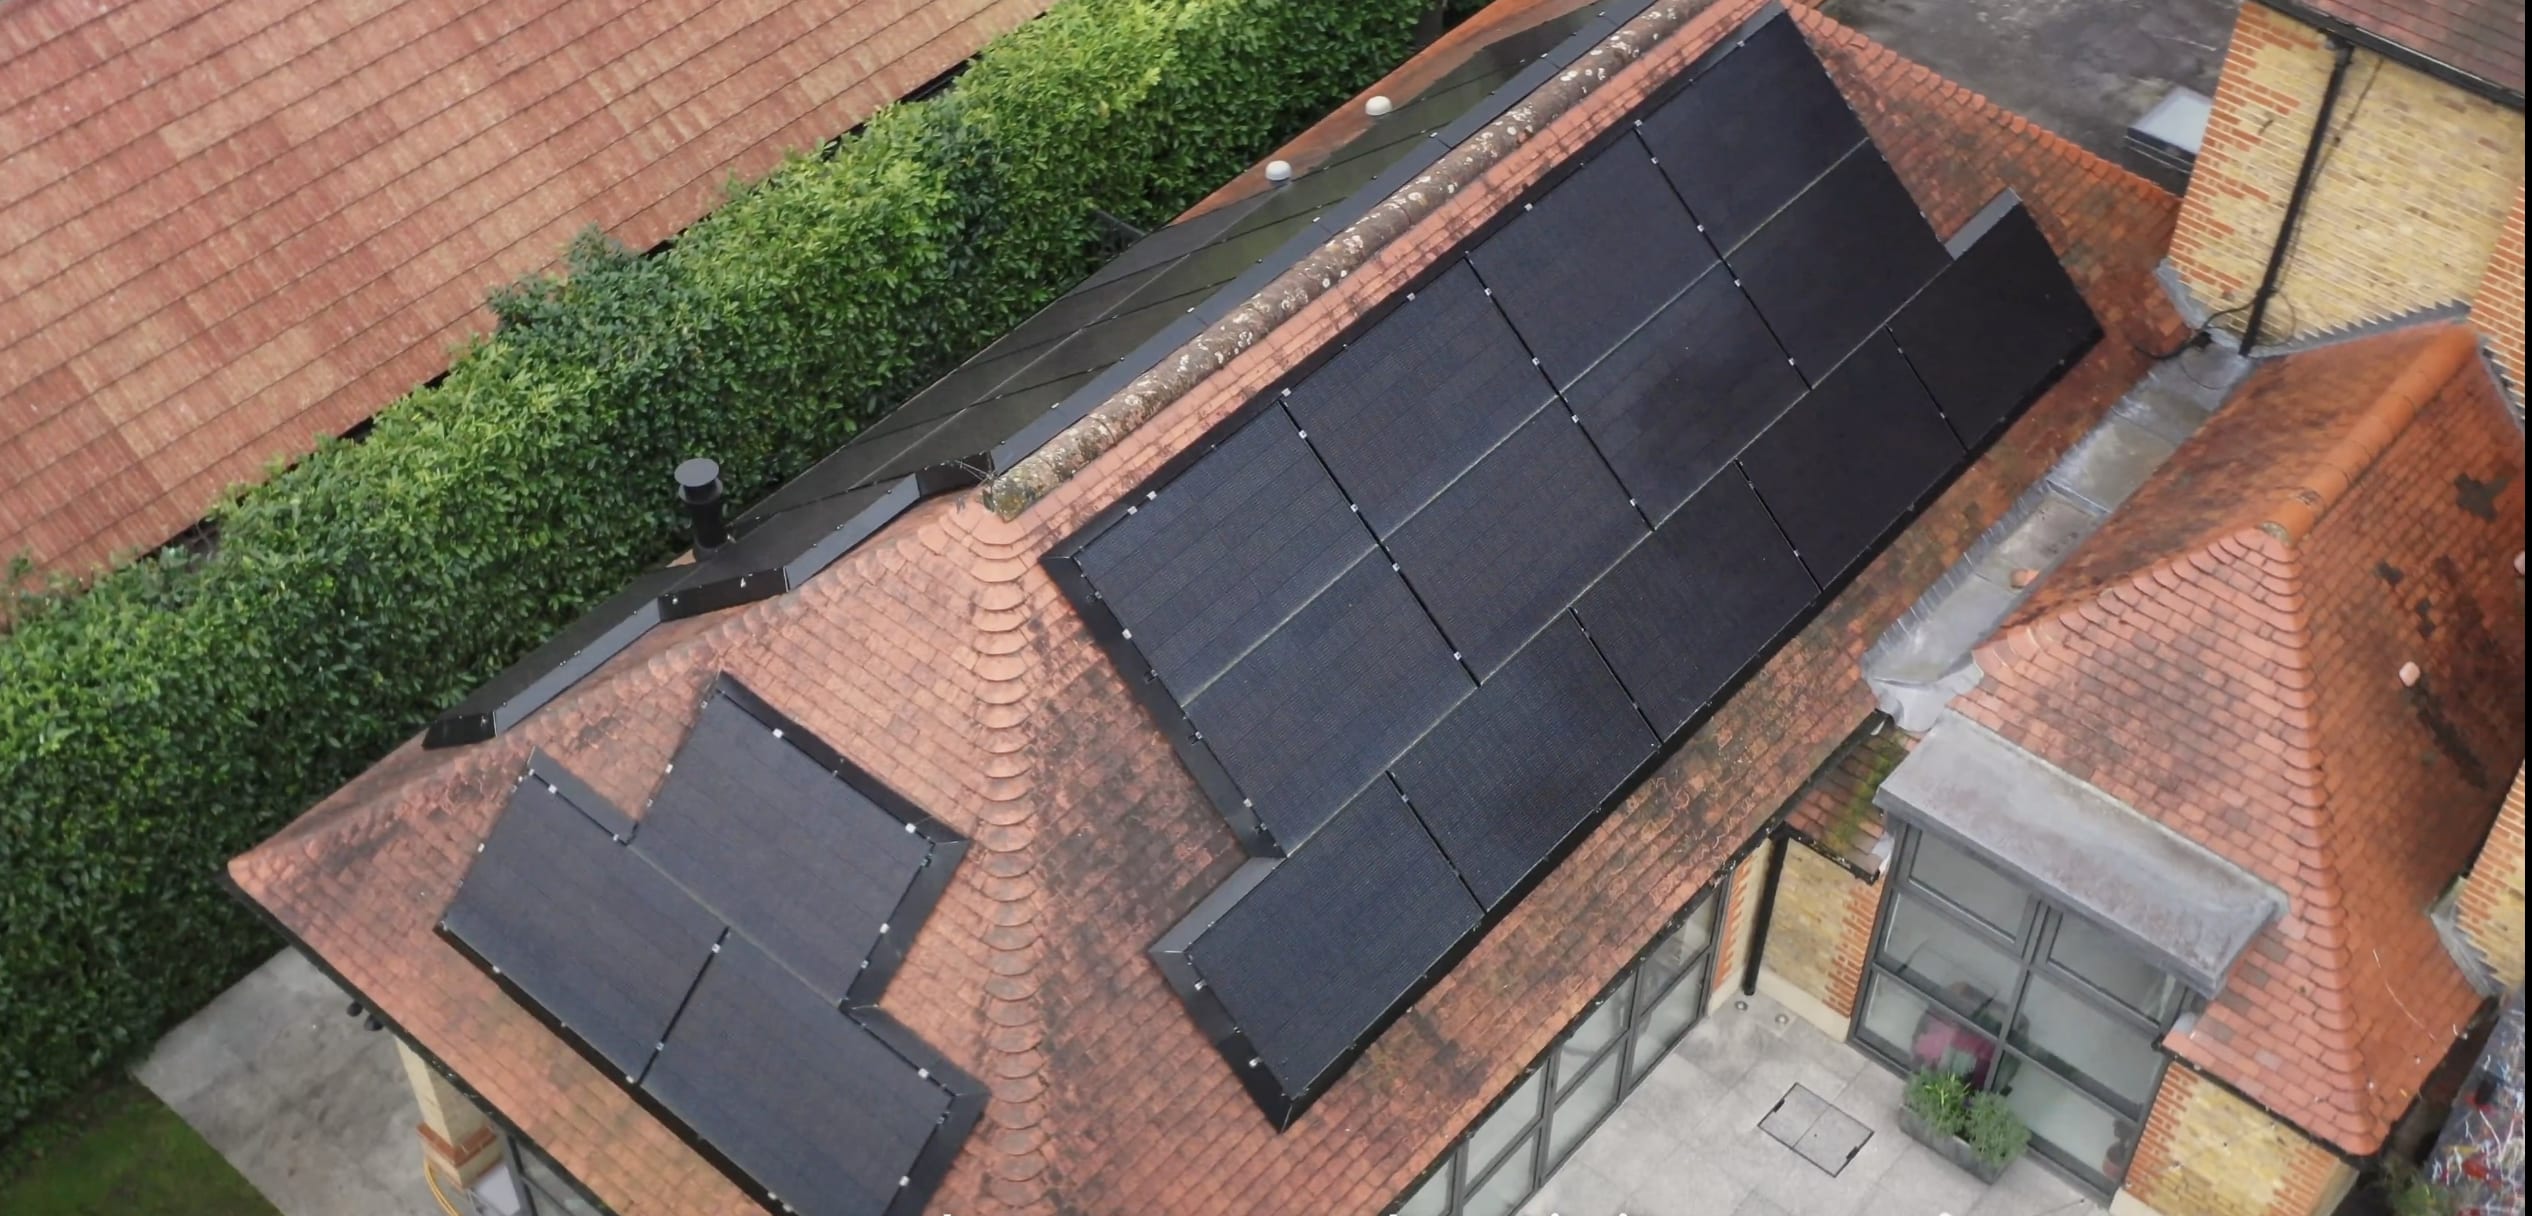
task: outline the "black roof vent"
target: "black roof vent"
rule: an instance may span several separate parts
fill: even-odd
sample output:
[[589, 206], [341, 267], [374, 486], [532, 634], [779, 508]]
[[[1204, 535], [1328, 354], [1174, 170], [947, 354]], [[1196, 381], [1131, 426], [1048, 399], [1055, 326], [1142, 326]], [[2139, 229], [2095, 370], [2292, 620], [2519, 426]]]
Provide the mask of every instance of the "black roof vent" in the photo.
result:
[[675, 471], [681, 499], [691, 520], [697, 557], [707, 556], [723, 547], [729, 540], [723, 513], [723, 490], [717, 463], [709, 458], [696, 457], [682, 462]]

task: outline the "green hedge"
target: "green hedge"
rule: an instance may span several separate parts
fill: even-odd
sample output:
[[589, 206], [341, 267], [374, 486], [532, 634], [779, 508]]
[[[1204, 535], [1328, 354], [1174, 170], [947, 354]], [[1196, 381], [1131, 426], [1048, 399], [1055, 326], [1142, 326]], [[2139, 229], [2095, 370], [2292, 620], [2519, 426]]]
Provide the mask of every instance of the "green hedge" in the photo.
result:
[[464, 352], [444, 379], [386, 410], [364, 444], [332, 444], [219, 510], [221, 543], [213, 558], [147, 557], [78, 594], [27, 601], [0, 645], [0, 1135], [137, 1048], [274, 948], [272, 939], [216, 886], [217, 870], [356, 773], [583, 607], [679, 547], [669, 470], [685, 454], [715, 455], [741, 501], [770, 488], [1042, 303], [1097, 262], [1094, 206], [1147, 225], [1164, 220], [1402, 59], [1427, 0], [1075, 0], [997, 42], [947, 94], [889, 111], [822, 157], [796, 159], [733, 197], [657, 257], [632, 257], [592, 234], [573, 244], [564, 278], [528, 282], [494, 297], [502, 329]]

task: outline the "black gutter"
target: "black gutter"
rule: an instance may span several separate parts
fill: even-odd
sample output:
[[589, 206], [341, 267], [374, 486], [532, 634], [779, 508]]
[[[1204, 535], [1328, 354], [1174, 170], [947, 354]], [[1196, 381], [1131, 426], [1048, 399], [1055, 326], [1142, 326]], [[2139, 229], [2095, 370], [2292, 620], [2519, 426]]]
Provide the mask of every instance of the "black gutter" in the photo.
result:
[[1744, 966], [1741, 989], [1744, 996], [1755, 994], [1763, 957], [1768, 928], [1781, 879], [1787, 846], [1780, 832], [1771, 832], [1767, 838], [1769, 857], [1757, 904], [1753, 912], [1751, 947]]
[[2335, 111], [2356, 47], [2348, 40], [2332, 34], [2333, 65], [2287, 206], [2244, 330], [2241, 350], [2244, 355], [2254, 354], [2263, 334], [2263, 324], [2270, 304], [2276, 294], [2294, 236], [2311, 191]]
[[2406, 65], [2426, 75], [2492, 101], [2518, 113], [2525, 112], [2525, 95], [2520, 91], [2482, 77], [2336, 17], [2321, 12], [2297, 0], [2260, 0], [2265, 6], [2345, 42], [2352, 43]]

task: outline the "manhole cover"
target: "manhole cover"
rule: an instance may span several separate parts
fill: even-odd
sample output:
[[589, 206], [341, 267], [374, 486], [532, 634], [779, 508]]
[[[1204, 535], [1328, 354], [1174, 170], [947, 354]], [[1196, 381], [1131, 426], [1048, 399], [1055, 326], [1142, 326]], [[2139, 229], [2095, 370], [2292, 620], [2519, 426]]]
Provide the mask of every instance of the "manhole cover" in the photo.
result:
[[1798, 1083], [1761, 1119], [1759, 1128], [1827, 1174], [1836, 1177], [1870, 1139], [1873, 1130]]

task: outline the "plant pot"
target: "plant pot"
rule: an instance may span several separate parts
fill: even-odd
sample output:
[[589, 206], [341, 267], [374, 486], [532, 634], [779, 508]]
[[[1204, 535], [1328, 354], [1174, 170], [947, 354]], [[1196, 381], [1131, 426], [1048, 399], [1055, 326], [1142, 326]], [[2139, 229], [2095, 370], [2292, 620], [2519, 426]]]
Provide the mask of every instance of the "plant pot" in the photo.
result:
[[1991, 1164], [1979, 1156], [1967, 1141], [1932, 1126], [1913, 1112], [1903, 1107], [1899, 1113], [1899, 1125], [1909, 1137], [1933, 1150], [1959, 1168], [1987, 1184], [1995, 1183], [2010, 1163]]

